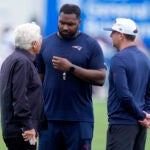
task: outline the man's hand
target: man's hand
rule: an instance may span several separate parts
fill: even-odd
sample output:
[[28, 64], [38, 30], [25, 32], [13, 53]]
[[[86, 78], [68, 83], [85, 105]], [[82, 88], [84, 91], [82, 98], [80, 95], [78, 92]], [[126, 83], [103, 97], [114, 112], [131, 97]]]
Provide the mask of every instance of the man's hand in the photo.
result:
[[24, 139], [24, 141], [30, 141], [28, 142], [32, 145], [36, 145], [36, 133], [34, 129], [30, 130], [28, 130], [23, 133], [22, 135]]
[[149, 119], [150, 119], [150, 114], [144, 111], [142, 112], [146, 114], [146, 118]]
[[145, 128], [150, 128], [150, 114], [144, 111], [142, 112], [146, 114], [146, 118], [143, 120], [139, 120], [139, 122], [141, 125], [147, 127]]
[[54, 68], [62, 71], [69, 71], [70, 68], [72, 64], [70, 61], [65, 58], [54, 56], [53, 55], [52, 63]]

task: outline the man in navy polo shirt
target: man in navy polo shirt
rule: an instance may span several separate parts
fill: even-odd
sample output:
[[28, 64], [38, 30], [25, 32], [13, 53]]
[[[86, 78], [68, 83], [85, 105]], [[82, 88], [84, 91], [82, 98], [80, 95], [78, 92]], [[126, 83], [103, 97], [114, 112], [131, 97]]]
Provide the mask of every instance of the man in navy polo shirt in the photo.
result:
[[117, 18], [116, 21], [111, 28], [103, 28], [106, 30], [112, 31], [110, 35], [112, 39], [113, 46], [116, 47], [119, 52], [112, 58], [110, 68], [109, 78], [109, 82], [110, 88], [109, 86], [108, 107], [108, 117], [109, 125], [107, 135], [107, 150], [145, 150], [146, 132], [146, 127], [150, 129], [150, 121], [149, 117], [150, 109], [150, 62], [148, 58], [138, 48], [135, 43], [135, 38], [137, 34], [137, 28], [135, 23], [133, 20], [125, 18]]
[[92, 94], [92, 85], [97, 85], [102, 86], [104, 83], [106, 72], [102, 50], [96, 40], [85, 34], [79, 31], [78, 28], [81, 22], [80, 17], [80, 8], [76, 5], [70, 4], [66, 4], [61, 7], [59, 15], [58, 24], [58, 32], [51, 35], [44, 39], [41, 52], [37, 59], [37, 63], [40, 75], [43, 82], [43, 87], [45, 103], [45, 111], [48, 121], [48, 130], [40, 132], [39, 139], [39, 150], [91, 150], [91, 143], [93, 135], [93, 125], [94, 119], [93, 115]]

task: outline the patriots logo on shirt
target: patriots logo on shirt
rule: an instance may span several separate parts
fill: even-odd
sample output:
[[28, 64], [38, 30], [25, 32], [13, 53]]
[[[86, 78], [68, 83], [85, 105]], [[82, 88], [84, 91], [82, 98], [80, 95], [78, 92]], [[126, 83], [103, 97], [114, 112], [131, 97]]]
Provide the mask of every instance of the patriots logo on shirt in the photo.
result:
[[72, 46], [72, 48], [74, 48], [80, 51], [82, 48], [81, 46]]

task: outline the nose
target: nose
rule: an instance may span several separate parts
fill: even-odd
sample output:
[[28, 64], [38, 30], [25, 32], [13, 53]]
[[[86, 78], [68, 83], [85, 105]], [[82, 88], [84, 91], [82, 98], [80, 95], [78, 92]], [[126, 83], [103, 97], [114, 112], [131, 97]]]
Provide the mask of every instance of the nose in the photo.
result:
[[65, 24], [63, 27], [64, 30], [68, 30], [68, 25]]

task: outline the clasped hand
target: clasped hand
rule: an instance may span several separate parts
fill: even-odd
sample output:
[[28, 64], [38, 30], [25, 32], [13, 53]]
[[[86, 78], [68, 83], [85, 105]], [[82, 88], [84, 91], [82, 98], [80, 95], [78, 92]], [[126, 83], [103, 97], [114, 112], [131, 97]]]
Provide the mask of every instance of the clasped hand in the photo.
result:
[[150, 114], [144, 111], [142, 111], [146, 114], [146, 118], [143, 120], [139, 120], [139, 123], [143, 126], [147, 128], [150, 128]]

